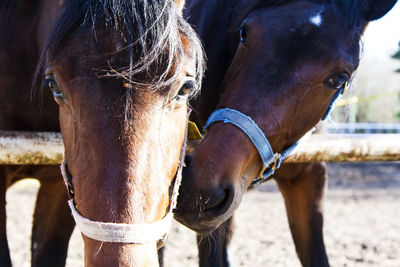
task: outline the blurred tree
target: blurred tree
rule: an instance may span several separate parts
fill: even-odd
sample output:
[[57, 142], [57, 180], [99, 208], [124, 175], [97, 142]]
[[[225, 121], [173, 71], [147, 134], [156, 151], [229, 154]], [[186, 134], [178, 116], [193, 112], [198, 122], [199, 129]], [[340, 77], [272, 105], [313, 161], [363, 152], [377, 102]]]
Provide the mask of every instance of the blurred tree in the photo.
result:
[[[399, 49], [392, 57], [392, 58], [400, 60], [400, 41], [399, 43]], [[396, 114], [397, 118], [399, 118], [400, 120], [400, 109]], [[398, 69], [395, 71], [400, 73], [400, 69]], [[400, 99], [400, 93], [399, 95], [399, 101]]]
[[[399, 43], [399, 49], [392, 57], [392, 58], [400, 60], [400, 41]], [[396, 72], [400, 72], [400, 69], [399, 69], [397, 70], [396, 71]]]

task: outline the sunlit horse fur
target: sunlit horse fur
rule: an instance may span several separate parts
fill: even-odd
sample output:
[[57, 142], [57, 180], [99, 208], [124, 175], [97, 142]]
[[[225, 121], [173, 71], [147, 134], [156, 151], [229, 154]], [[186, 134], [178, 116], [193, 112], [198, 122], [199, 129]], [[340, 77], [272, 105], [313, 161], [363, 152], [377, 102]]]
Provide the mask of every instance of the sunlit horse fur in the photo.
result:
[[[49, 131], [61, 130], [65, 148], [65, 157], [75, 190], [75, 202], [80, 213], [91, 220], [105, 222], [128, 223], [150, 223], [165, 217], [170, 200], [169, 192], [178, 167], [181, 148], [184, 140], [187, 116], [187, 99], [198, 91], [202, 73], [202, 50], [196, 35], [181, 16], [184, 1], [130, 0], [113, 1], [109, 0], [71, 0], [67, 1], [41, 0], [8, 0], [0, 2], [0, 130]], [[26, 177], [36, 177], [41, 183], [34, 219], [32, 247], [32, 266], [64, 266], [68, 241], [74, 225], [66, 203], [67, 197], [58, 166], [0, 166], [1, 181], [0, 266], [11, 266], [6, 234], [5, 193], [8, 186], [19, 179]], [[83, 235], [85, 266], [158, 266], [156, 241], [145, 244], [104, 243], [93, 240]], [[32, 79], [34, 88], [43, 84], [44, 88], [30, 91]]]
[[[332, 101], [334, 94], [349, 81], [359, 62], [361, 36], [369, 21], [377, 19], [386, 14], [396, 2], [395, 0], [339, 0], [325, 1], [255, 0], [217, 1], [189, 0], [184, 14], [199, 34], [205, 46], [208, 62], [201, 95], [192, 103], [195, 110], [191, 117], [201, 128], [214, 109], [227, 108], [235, 109], [251, 117], [265, 134], [275, 152], [281, 152], [293, 144], [320, 121]], [[186, 165], [176, 218], [189, 227], [205, 235], [199, 235], [200, 266], [228, 266], [226, 247], [229, 241], [231, 216], [239, 205], [243, 194], [260, 171], [261, 165], [259, 154], [247, 136], [237, 127], [228, 123], [214, 123], [209, 127], [204, 139], [194, 152], [186, 158]], [[323, 223], [322, 202], [326, 179], [326, 172], [322, 164], [293, 164], [284, 166], [273, 175], [284, 197], [290, 226], [298, 255], [303, 266], [328, 266], [328, 261], [323, 242], [322, 227]], [[218, 227], [210, 236], [206, 234]]]

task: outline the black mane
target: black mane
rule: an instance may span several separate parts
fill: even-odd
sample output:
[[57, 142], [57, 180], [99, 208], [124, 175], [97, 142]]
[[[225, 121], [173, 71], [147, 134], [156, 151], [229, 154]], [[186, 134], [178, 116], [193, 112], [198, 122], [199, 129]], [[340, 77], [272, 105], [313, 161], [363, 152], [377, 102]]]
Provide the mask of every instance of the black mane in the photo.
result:
[[361, 33], [365, 24], [364, 10], [366, 4], [364, 0], [332, 0], [332, 4], [334, 5], [336, 12], [341, 13], [344, 18], [344, 23], [348, 29], [356, 32]]
[[[312, 2], [324, 4], [332, 4], [336, 12], [343, 16], [345, 25], [351, 30], [361, 30], [365, 22], [364, 13], [363, 14], [366, 4], [366, 0], [309, 0]], [[270, 0], [268, 1], [261, 1], [263, 6], [278, 6], [294, 0]]]

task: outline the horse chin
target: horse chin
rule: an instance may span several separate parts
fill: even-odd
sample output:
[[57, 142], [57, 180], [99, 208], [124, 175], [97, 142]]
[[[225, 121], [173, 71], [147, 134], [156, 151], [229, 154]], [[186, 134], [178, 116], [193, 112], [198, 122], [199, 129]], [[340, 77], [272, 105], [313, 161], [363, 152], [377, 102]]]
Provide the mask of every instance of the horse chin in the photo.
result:
[[233, 214], [238, 207], [242, 199], [243, 194], [246, 189], [245, 185], [246, 183], [245, 179], [241, 179], [241, 180], [234, 192], [234, 196], [231, 204], [229, 208], [224, 213], [217, 216], [213, 216], [212, 214], [208, 214], [206, 210], [198, 212], [184, 212], [176, 211], [175, 216], [176, 220], [192, 230], [198, 233], [203, 234], [209, 234], [219, 227], [223, 223], [233, 216]]
[[216, 223], [213, 221], [198, 221], [194, 222], [190, 221], [190, 222], [185, 219], [181, 217], [175, 217], [176, 220], [184, 225], [190, 229], [200, 234], [204, 234], [205, 235], [209, 234], [215, 230], [221, 223]]
[[188, 217], [190, 216], [175, 216], [176, 220], [192, 230], [198, 233], [207, 235], [208, 234], [209, 234], [219, 227], [220, 225], [231, 217], [233, 213], [233, 210], [232, 212], [228, 212], [218, 217], [212, 218], [208, 218], [210, 219], [204, 218], [204, 219], [194, 216]]

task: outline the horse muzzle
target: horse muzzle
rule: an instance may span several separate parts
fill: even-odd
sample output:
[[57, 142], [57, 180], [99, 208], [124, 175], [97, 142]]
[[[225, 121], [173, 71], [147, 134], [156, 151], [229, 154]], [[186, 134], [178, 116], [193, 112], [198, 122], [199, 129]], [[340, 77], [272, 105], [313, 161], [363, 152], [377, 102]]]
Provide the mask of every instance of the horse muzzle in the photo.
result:
[[[177, 208], [174, 212], [175, 218], [180, 222], [195, 231], [201, 233], [208, 233], [215, 229], [222, 223], [231, 217], [233, 213], [240, 203], [241, 197], [245, 190], [242, 186], [238, 186], [231, 182], [231, 176], [224, 179], [213, 179], [213, 177], [204, 177], [195, 168], [191, 166], [192, 156], [188, 154], [185, 161], [187, 166], [183, 170], [183, 177], [177, 204]], [[199, 183], [199, 181], [206, 181], [208, 180], [220, 180], [222, 183]], [[208, 174], [212, 175], [212, 173], [205, 172], [204, 174]]]

